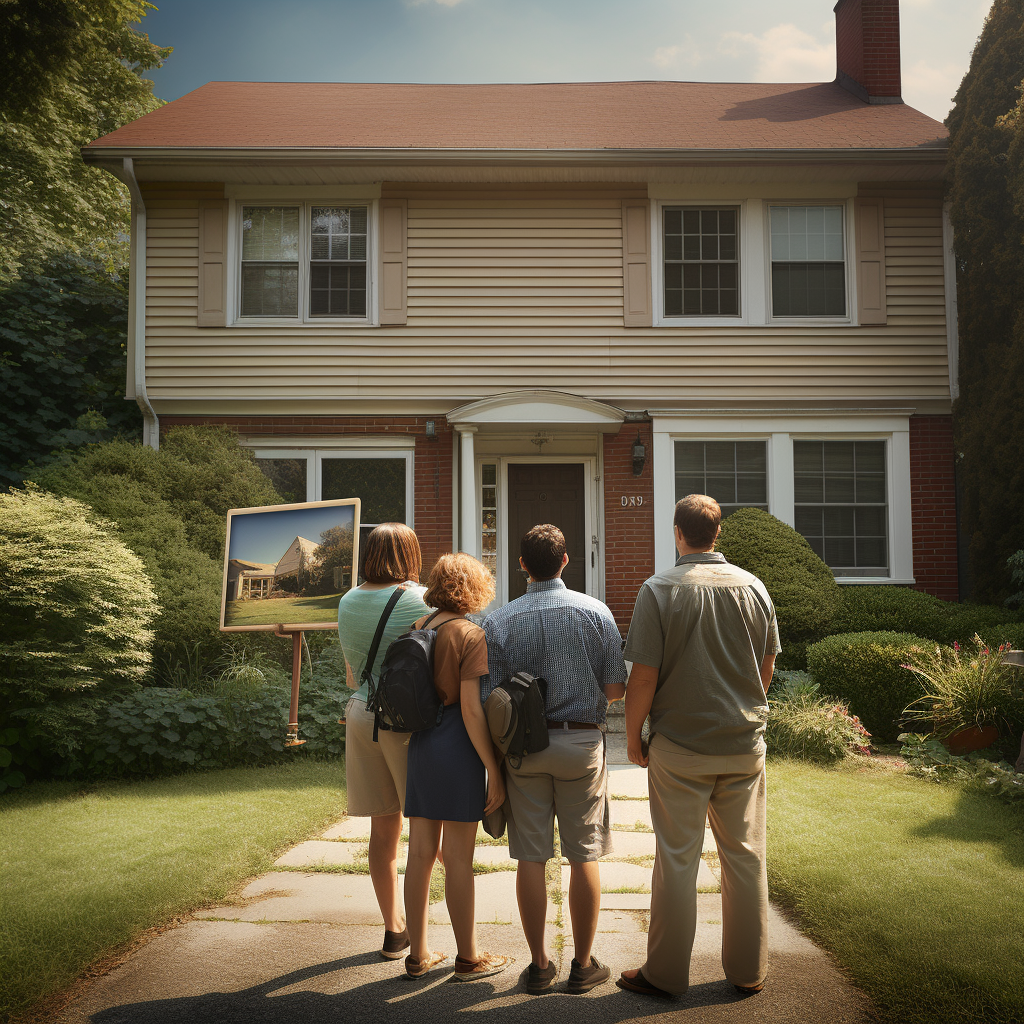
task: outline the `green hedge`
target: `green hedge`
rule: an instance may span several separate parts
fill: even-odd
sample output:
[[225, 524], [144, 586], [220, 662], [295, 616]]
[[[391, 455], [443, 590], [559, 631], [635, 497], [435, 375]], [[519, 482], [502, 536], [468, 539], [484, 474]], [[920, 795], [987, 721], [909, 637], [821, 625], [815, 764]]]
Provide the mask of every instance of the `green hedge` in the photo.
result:
[[732, 513], [723, 523], [717, 547], [730, 562], [754, 574], [764, 583], [776, 607], [783, 652], [779, 659], [779, 668], [803, 668], [805, 645], [828, 632], [843, 597], [831, 571], [800, 534], [768, 513], [758, 509], [744, 508]]
[[808, 647], [807, 655], [808, 670], [823, 692], [848, 702], [851, 711], [859, 717], [873, 737], [893, 742], [901, 731], [899, 721], [907, 705], [922, 695], [922, 686], [917, 677], [904, 666], [914, 650], [931, 646], [933, 641], [908, 633], [882, 631], [832, 635]]
[[98, 776], [135, 774], [158, 775], [191, 768], [212, 769], [271, 763], [297, 757], [339, 757], [344, 750], [344, 729], [338, 722], [351, 691], [306, 685], [300, 690], [299, 736], [307, 742], [300, 748], [285, 748], [284, 743], [289, 710], [290, 689], [267, 688], [251, 695], [196, 695], [180, 690], [150, 687], [108, 705], [95, 724], [82, 731], [80, 760], [68, 766], [71, 773]]
[[842, 602], [829, 630], [833, 634], [878, 631], [907, 632], [942, 644], [968, 643], [976, 633], [989, 640], [1008, 627], [1022, 625], [1020, 614], [998, 606], [963, 604], [943, 601], [931, 595], [904, 587], [876, 585], [849, 585], [842, 588]]

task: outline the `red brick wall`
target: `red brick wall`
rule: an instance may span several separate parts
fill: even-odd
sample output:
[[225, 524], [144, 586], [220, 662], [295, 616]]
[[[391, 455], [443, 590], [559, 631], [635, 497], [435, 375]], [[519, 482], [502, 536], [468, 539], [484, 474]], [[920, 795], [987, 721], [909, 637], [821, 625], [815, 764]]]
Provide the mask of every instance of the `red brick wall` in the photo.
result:
[[275, 435], [380, 435], [384, 434], [413, 435], [415, 439], [414, 484], [414, 521], [423, 556], [423, 577], [439, 556], [452, 550], [452, 431], [444, 417], [434, 417], [436, 440], [428, 440], [425, 435], [426, 417], [182, 417], [166, 416], [161, 418], [161, 431], [183, 424], [221, 424], [247, 435], [266, 435], [269, 443]]
[[958, 600], [958, 582], [954, 454], [951, 416], [912, 416], [910, 420], [910, 462], [915, 588], [946, 600]]
[[[605, 507], [605, 599], [623, 633], [627, 630], [639, 588], [654, 571], [653, 459], [651, 427], [649, 423], [626, 423], [616, 435], [603, 434], [603, 488]], [[638, 428], [646, 450], [646, 461], [641, 477], [634, 476], [632, 466], [632, 447], [636, 439]], [[625, 496], [627, 505], [621, 504]]]
[[841, 0], [836, 9], [837, 59], [838, 70], [844, 72], [864, 87], [869, 96], [890, 97], [901, 97], [901, 74], [898, 0]]

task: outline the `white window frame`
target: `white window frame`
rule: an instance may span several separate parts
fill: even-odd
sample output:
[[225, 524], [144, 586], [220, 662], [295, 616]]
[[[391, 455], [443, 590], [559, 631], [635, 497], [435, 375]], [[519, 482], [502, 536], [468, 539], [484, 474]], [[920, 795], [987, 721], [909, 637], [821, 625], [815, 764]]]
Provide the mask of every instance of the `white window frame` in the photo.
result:
[[306, 461], [307, 502], [322, 500], [322, 463], [325, 458], [368, 459], [405, 459], [405, 481], [406, 525], [415, 529], [414, 476], [414, 440], [405, 442], [390, 438], [380, 439], [386, 443], [371, 447], [366, 444], [374, 439], [360, 437], [355, 444], [335, 443], [328, 446], [321, 442], [309, 447], [263, 447], [271, 438], [265, 438], [255, 441], [243, 439], [241, 443], [252, 450], [255, 458], [301, 460]]
[[[763, 324], [765, 300], [762, 289], [763, 232], [764, 228], [758, 202], [740, 198], [702, 199], [664, 199], [651, 201], [651, 247], [654, 326], [683, 328], [712, 326], [725, 327]], [[686, 316], [666, 316], [664, 293], [664, 246], [663, 229], [665, 208], [685, 207], [711, 209], [734, 208], [738, 209], [738, 263], [739, 315]]]
[[910, 585], [915, 583], [913, 572], [913, 533], [910, 476], [909, 416], [884, 415], [856, 417], [802, 416], [698, 417], [655, 417], [651, 427], [654, 464], [655, 566], [659, 572], [675, 563], [672, 527], [675, 501], [675, 440], [768, 440], [768, 506], [771, 515], [795, 528], [794, 440], [886, 440], [886, 467], [889, 576], [879, 577], [835, 577], [840, 585], [889, 584]]
[[[855, 289], [854, 258], [855, 254], [854, 225], [854, 200], [850, 198], [820, 199], [808, 200], [791, 199], [779, 200], [767, 200], [763, 201], [762, 225], [764, 244], [764, 291], [766, 318], [769, 325], [790, 327], [852, 325], [856, 323], [857, 296]], [[846, 315], [840, 316], [776, 317], [772, 309], [772, 266], [770, 212], [771, 207], [812, 207], [839, 206], [843, 213], [844, 278], [846, 293]]]
[[[231, 327], [296, 326], [374, 327], [379, 325], [377, 268], [379, 219], [378, 200], [369, 198], [309, 198], [277, 197], [270, 195], [239, 198], [230, 200], [228, 248], [228, 291], [230, 302], [228, 322]], [[312, 207], [338, 207], [349, 208], [361, 206], [367, 208], [367, 251], [366, 266], [367, 288], [367, 313], [365, 317], [344, 317], [310, 316], [309, 311], [310, 254], [310, 212]], [[242, 208], [259, 206], [291, 207], [299, 209], [298, 310], [295, 317], [258, 317], [241, 315], [241, 266], [243, 219]]]

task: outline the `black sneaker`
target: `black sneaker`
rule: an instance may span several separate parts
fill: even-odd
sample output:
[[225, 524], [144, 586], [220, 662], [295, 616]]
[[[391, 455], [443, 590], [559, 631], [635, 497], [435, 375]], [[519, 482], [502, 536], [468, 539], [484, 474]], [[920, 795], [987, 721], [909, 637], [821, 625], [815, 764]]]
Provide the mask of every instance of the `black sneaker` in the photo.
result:
[[410, 947], [410, 940], [407, 928], [399, 932], [385, 931], [384, 941], [380, 953], [381, 957], [385, 959], [400, 959], [405, 955], [405, 951]]
[[610, 979], [610, 971], [608, 967], [600, 963], [595, 956], [591, 956], [589, 966], [583, 967], [577, 959], [573, 958], [567, 989], [569, 994], [582, 994], [587, 992]]
[[542, 969], [531, 962], [528, 969], [527, 990], [529, 994], [541, 994], [551, 989], [555, 984], [557, 977], [557, 967], [553, 961], [549, 960], [548, 966]]

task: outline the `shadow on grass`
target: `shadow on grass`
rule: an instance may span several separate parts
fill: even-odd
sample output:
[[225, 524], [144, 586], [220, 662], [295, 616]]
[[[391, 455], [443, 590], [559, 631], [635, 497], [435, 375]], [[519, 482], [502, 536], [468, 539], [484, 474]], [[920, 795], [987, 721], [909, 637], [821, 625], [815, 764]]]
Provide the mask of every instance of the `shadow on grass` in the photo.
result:
[[34, 782], [19, 790], [9, 790], [0, 797], [0, 811], [34, 807], [97, 796], [115, 798], [130, 796], [165, 798], [215, 796], [248, 793], [277, 789], [311, 789], [327, 785], [345, 787], [344, 765], [336, 760], [313, 760], [298, 752], [295, 761], [268, 765], [246, 766], [224, 769], [186, 771], [173, 775], [150, 777], [135, 777], [90, 781], [42, 780]]
[[1004, 803], [993, 795], [971, 788], [965, 788], [960, 792], [954, 811], [947, 816], [936, 818], [914, 829], [910, 834], [923, 838], [940, 838], [966, 843], [986, 843], [996, 845], [1007, 863], [1015, 867], [1024, 867], [1024, 805]]
[[[557, 992], [524, 1002], [519, 998], [525, 991], [525, 971], [513, 991], [497, 991], [487, 979], [465, 984], [451, 982], [451, 970], [438, 970], [422, 980], [412, 981], [401, 973], [330, 992], [282, 991], [346, 969], [381, 965], [376, 951], [342, 958], [289, 972], [260, 985], [233, 992], [219, 992], [127, 1004], [103, 1010], [89, 1017], [92, 1024], [221, 1024], [235, 1020], [253, 1024], [300, 1020], [304, 1024], [335, 1024], [339, 1021], [385, 1020], [389, 1024], [422, 1024], [426, 1021], [449, 1020], [462, 1011], [484, 1013], [489, 1024], [516, 1024], [533, 1019], [546, 1021], [575, 1018]], [[579, 997], [564, 997], [585, 1014], [588, 1024], [617, 1024], [642, 1018], [646, 1020], [675, 1017], [682, 1011], [698, 1007], [727, 1006], [745, 1001], [729, 983], [722, 981], [695, 985], [681, 998], [669, 1001], [625, 993], [609, 983], [579, 1007]]]

